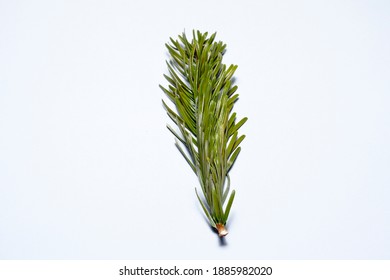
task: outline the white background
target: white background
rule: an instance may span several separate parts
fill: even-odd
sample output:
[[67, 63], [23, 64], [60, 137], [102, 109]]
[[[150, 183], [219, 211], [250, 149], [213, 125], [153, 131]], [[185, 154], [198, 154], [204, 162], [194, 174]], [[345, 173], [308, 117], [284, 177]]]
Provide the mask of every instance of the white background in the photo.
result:
[[[0, 2], [0, 259], [390, 259], [390, 254], [390, 17], [389, 1], [66, 1], [4, 1]], [[231, 173], [232, 183], [237, 192], [225, 244], [211, 231], [203, 217], [194, 192], [197, 180], [174, 146], [173, 137], [165, 127], [168, 119], [161, 105], [162, 94], [157, 84], [166, 84], [161, 74], [166, 73], [164, 43], [185, 30], [189, 35], [193, 28], [218, 33], [217, 39], [227, 43], [225, 62], [239, 65], [236, 76], [241, 98], [235, 107], [239, 117], [248, 116], [249, 120], [242, 130], [248, 137], [242, 144], [242, 152]]]

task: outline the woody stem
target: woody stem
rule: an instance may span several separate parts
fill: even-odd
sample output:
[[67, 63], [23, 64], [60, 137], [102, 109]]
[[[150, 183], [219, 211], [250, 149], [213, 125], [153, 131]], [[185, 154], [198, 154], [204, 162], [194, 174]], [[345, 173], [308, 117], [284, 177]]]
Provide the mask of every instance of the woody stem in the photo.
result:
[[218, 232], [218, 235], [221, 237], [223, 237], [227, 235], [228, 233], [228, 232], [224, 225], [219, 223], [217, 225], [216, 223], [216, 228]]

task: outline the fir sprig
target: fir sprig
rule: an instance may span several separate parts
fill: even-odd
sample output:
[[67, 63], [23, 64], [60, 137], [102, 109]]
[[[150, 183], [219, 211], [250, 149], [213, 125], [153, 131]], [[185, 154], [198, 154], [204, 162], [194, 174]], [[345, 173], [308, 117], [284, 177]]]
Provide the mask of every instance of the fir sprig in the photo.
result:
[[193, 37], [190, 42], [184, 33], [178, 36], [178, 41], [170, 38], [170, 42], [166, 44], [170, 57], [167, 63], [169, 75], [164, 75], [169, 84], [167, 87], [159, 86], [174, 105], [175, 110], [171, 109], [163, 99], [163, 105], [168, 115], [176, 125], [178, 130], [174, 129], [168, 125], [168, 129], [172, 132], [176, 140], [176, 146], [198, 178], [204, 197], [204, 201], [195, 189], [197, 196], [202, 208], [212, 227], [216, 228], [220, 236], [224, 236], [228, 233], [225, 227], [235, 195], [235, 190], [230, 192], [230, 179], [228, 174], [241, 150], [240, 144], [246, 135], [239, 136], [238, 129], [246, 122], [247, 118], [236, 121], [236, 114], [233, 110], [233, 105], [238, 100], [237, 86], [233, 84], [232, 78], [237, 66], [231, 64], [228, 68], [222, 61], [226, 48], [224, 43], [215, 41], [216, 33], [210, 35], [193, 30]]

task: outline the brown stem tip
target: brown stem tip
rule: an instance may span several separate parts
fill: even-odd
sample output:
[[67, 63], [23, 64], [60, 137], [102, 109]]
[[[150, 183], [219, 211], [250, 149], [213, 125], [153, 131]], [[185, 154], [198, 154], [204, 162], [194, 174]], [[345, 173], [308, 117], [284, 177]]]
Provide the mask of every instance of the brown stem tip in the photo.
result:
[[222, 237], [226, 236], [228, 233], [228, 232], [224, 225], [222, 224], [216, 224], [216, 226], [218, 233], [219, 236]]

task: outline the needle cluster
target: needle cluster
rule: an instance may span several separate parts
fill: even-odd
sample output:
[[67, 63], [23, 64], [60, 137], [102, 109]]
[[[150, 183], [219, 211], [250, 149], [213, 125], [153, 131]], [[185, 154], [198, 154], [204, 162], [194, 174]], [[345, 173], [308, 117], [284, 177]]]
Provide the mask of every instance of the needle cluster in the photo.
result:
[[228, 174], [241, 150], [240, 144], [246, 135], [239, 136], [238, 129], [246, 122], [247, 117], [237, 121], [233, 106], [238, 99], [237, 86], [232, 83], [233, 75], [238, 66], [234, 65], [227, 66], [221, 62], [226, 49], [225, 43], [215, 41], [216, 33], [210, 35], [193, 30], [193, 40], [188, 40], [185, 34], [179, 35], [177, 40], [170, 38], [170, 42], [165, 45], [171, 58], [167, 61], [169, 75], [163, 75], [169, 83], [167, 87], [160, 86], [174, 106], [172, 110], [163, 99], [163, 105], [168, 115], [177, 127], [177, 129], [167, 126], [175, 137], [176, 146], [198, 178], [203, 195], [203, 199], [195, 188], [195, 191], [202, 208], [212, 227], [218, 230], [220, 236], [226, 235], [227, 231], [225, 227], [235, 195], [235, 190], [230, 191], [230, 179]]

